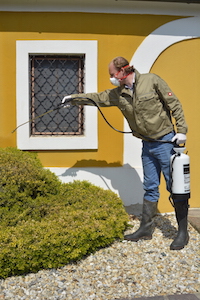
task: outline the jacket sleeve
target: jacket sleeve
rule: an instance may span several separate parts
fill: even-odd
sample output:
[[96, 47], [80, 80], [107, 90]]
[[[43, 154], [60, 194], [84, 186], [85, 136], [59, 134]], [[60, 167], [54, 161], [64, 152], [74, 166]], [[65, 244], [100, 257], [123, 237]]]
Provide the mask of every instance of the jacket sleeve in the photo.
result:
[[171, 89], [169, 87], [165, 81], [158, 76], [156, 74], [157, 79], [156, 86], [156, 91], [160, 97], [166, 107], [170, 112], [172, 117], [175, 119], [176, 128], [178, 133], [181, 133], [186, 134], [188, 129], [188, 127], [186, 123], [182, 106], [179, 100], [175, 95]]
[[118, 89], [117, 88], [115, 89], [108, 89], [102, 92], [98, 93], [88, 93], [72, 94], [71, 96], [72, 98], [71, 103], [75, 105], [94, 105], [94, 103], [88, 99], [92, 99], [97, 105], [101, 107], [116, 106], [118, 105], [118, 101], [119, 97]]

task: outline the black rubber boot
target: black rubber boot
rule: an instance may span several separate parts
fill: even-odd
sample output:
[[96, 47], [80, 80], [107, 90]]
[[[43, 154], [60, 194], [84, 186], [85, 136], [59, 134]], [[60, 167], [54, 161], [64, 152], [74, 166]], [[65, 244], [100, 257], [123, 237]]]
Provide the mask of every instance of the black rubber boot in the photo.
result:
[[135, 232], [132, 234], [127, 235], [123, 238], [126, 240], [133, 241], [137, 242], [139, 239], [151, 239], [152, 237], [153, 225], [153, 219], [155, 216], [157, 212], [157, 202], [151, 202], [144, 199], [143, 203], [143, 207], [142, 218], [139, 229]]
[[187, 230], [188, 220], [188, 209], [189, 205], [188, 204], [188, 200], [183, 200], [185, 201], [175, 202], [174, 203], [175, 213], [178, 225], [178, 233], [176, 237], [170, 246], [170, 250], [179, 250], [184, 248], [184, 246], [188, 244], [189, 239], [189, 235]]

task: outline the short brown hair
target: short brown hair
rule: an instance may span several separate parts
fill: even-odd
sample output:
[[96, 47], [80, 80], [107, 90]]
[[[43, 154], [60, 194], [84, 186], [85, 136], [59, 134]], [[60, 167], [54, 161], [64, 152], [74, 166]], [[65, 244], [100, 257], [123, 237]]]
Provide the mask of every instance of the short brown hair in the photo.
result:
[[119, 56], [115, 58], [112, 61], [115, 67], [119, 72], [121, 68], [124, 68], [126, 73], [128, 74], [134, 72], [134, 67], [129, 65], [128, 59], [127, 61], [124, 57]]

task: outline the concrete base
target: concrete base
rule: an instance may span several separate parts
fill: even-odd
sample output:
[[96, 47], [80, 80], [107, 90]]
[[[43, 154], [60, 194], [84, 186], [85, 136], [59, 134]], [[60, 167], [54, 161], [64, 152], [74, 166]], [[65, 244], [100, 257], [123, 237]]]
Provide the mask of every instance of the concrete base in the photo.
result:
[[188, 220], [193, 227], [200, 233], [200, 208], [189, 208], [188, 219]]

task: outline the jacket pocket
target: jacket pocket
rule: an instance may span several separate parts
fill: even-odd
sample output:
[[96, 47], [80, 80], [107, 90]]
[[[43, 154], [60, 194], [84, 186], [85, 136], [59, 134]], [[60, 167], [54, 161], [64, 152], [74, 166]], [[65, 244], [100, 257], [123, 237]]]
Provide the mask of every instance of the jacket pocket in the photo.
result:
[[152, 99], [155, 99], [157, 94], [152, 92], [150, 93], [143, 94], [139, 96], [138, 95], [138, 100], [139, 102], [144, 101], [148, 101]]
[[149, 135], [154, 134], [160, 131], [160, 130], [164, 129], [166, 121], [166, 116], [168, 120], [168, 118], [166, 115], [166, 111], [164, 110], [163, 105], [159, 98], [159, 96], [155, 93], [151, 92], [151, 93], [144, 94], [139, 96], [137, 101], [138, 105], [137, 107], [139, 112], [141, 125], [146, 131]]
[[163, 106], [159, 99], [158, 95], [156, 93], [150, 92], [152, 93], [149, 93], [138, 96], [138, 107], [141, 115], [146, 119], [150, 119], [155, 116], [158, 115], [159, 115], [163, 108]]

